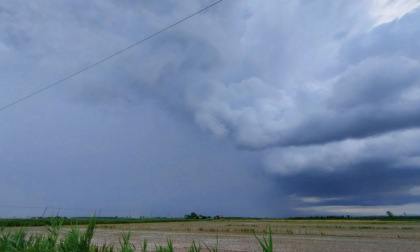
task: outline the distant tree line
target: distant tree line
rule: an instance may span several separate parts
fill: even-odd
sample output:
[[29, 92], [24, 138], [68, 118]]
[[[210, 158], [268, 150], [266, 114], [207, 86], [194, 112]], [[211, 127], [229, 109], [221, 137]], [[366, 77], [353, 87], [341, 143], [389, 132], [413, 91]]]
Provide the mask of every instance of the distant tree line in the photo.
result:
[[200, 214], [194, 213], [196, 212], [192, 212], [189, 214], [187, 214], [183, 217], [186, 219], [192, 219], [196, 220], [203, 219], [222, 219], [223, 217], [224, 216], [217, 215], [213, 217], [209, 216], [205, 216]]

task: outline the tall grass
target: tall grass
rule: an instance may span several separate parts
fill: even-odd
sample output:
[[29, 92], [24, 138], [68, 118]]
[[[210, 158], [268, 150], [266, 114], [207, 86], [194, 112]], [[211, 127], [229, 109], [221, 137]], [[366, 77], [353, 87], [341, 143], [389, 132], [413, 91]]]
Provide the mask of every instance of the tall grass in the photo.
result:
[[[28, 236], [27, 232], [22, 228], [11, 232], [7, 231], [5, 227], [0, 227], [0, 251], [3, 252], [112, 252], [116, 251], [113, 244], [104, 244], [100, 246], [92, 243], [96, 221], [95, 217], [91, 218], [85, 231], [83, 232], [78, 228], [74, 226], [67, 233], [60, 237], [60, 231], [63, 224], [63, 219], [56, 217], [50, 219], [50, 224], [47, 230], [47, 235], [37, 234], [32, 234]], [[135, 247], [131, 242], [131, 233], [129, 232], [122, 236], [120, 240], [119, 252], [131, 252], [140, 251], [147, 252], [148, 248], [147, 240], [143, 240], [143, 245], [138, 251]], [[261, 239], [254, 235], [260, 245], [263, 252], [273, 252], [272, 232], [270, 227], [267, 240], [265, 236]], [[154, 252], [173, 252], [174, 248], [172, 240], [167, 240], [166, 246], [159, 245], [154, 248]], [[203, 249], [201, 243], [197, 243], [193, 240], [187, 252], [199, 252]], [[210, 247], [204, 244], [209, 252], [218, 252], [218, 238], [216, 244], [217, 245]]]
[[[131, 244], [130, 243], [131, 234], [129, 231], [128, 233], [123, 235], [119, 242], [120, 242], [121, 250], [119, 251], [124, 252], [135, 252], [135, 246]], [[147, 243], [146, 243], [145, 247], [143, 251], [146, 251], [147, 249]]]
[[268, 235], [268, 239], [267, 240], [265, 236], [263, 236], [263, 239], [258, 238], [254, 232], [254, 235], [261, 247], [263, 251], [264, 252], [271, 252], [273, 251], [273, 247], [272, 232], [271, 227], [269, 227]]
[[202, 247], [201, 244], [195, 244], [197, 243], [193, 240], [191, 245], [189, 249], [188, 248], [188, 252], [200, 252]]

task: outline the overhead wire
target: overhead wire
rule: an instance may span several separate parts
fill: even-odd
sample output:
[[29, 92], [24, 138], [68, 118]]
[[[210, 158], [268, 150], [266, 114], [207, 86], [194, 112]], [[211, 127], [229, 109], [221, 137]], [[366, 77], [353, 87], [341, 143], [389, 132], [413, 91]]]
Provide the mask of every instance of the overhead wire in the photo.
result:
[[[43, 214], [41, 215], [44, 216], [47, 211], [53, 211], [71, 213], [78, 212], [82, 212], [91, 214], [96, 213], [106, 213], [115, 215], [117, 213], [127, 213], [131, 212], [132, 209], [128, 208], [123, 208], [115, 209], [117, 208], [112, 209], [108, 208], [70, 208], [66, 207], [48, 206], [31, 206], [25, 205], [27, 206], [7, 205], [0, 205], [0, 209], [19, 209], [34, 210], [30, 213], [34, 214], [35, 209], [42, 210]], [[0, 214], [0, 219], [3, 218]], [[40, 215], [40, 212], [37, 214]]]
[[15, 105], [28, 99], [49, 89], [62, 83], [67, 80], [76, 76], [104, 62], [109, 60], [114, 57], [152, 38], [170, 29], [191, 18], [207, 10], [223, 1], [224, 0], [220, 0], [213, 3], [178, 21], [146, 37], [108, 56], [86, 67], [85, 67], [78, 71], [48, 85], [29, 94], [6, 105], [0, 108], [0, 112]]

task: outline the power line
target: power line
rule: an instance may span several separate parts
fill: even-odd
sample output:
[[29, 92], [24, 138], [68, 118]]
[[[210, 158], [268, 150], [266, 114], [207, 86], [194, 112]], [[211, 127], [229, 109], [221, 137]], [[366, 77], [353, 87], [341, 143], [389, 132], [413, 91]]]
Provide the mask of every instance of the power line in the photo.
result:
[[44, 215], [47, 210], [55, 210], [69, 212], [96, 212], [98, 211], [111, 213], [112, 212], [126, 212], [131, 213], [133, 209], [129, 208], [121, 208], [117, 209], [117, 208], [112, 209], [108, 208], [70, 208], [66, 207], [48, 206], [31, 206], [25, 205], [21, 206], [13, 205], [0, 205], [0, 209], [21, 209], [44, 210]]
[[69, 208], [57, 207], [39, 206], [25, 206], [7, 205], [0, 205], [0, 208], [6, 208], [23, 209], [43, 209], [58, 210], [62, 210], [79, 211], [90, 211], [93, 209], [83, 208]]
[[0, 107], [0, 111], [4, 110], [14, 105], [32, 97], [53, 87], [67, 80], [100, 64], [126, 51], [152, 38], [164, 32], [185, 21], [197, 15], [218, 4], [224, 0], [220, 0], [204, 8], [166, 27], [133, 44], [110, 55], [84, 68], [59, 80], [40, 89], [32, 93], [10, 103], [2, 107]]

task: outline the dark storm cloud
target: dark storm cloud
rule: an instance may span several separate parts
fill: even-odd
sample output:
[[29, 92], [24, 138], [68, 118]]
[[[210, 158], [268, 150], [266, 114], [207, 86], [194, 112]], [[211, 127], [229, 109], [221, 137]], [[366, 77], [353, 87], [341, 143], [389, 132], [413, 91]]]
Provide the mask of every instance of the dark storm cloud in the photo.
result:
[[[2, 173], [0, 189], [11, 193], [2, 196], [2, 201], [18, 205], [84, 206], [90, 209], [116, 209], [115, 214], [127, 214], [130, 208], [143, 215], [156, 214], [166, 215], [166, 208], [179, 216], [193, 210], [208, 214], [275, 216], [294, 215], [300, 207], [325, 206], [329, 204], [354, 205], [408, 204], [418, 198], [419, 130], [420, 90], [418, 32], [419, 11], [408, 14], [406, 9], [385, 19], [403, 18], [377, 26], [382, 8], [398, 7], [397, 1], [379, 3], [323, 1], [224, 1], [219, 5], [56, 87], [2, 112]], [[95, 62], [155, 32], [213, 2], [210, 1], [127, 1], [110, 1], [36, 2], [7, 2], [0, 11], [0, 47], [1, 103], [6, 104]]]
[[[2, 112], [1, 137], [1, 190], [8, 193], [1, 196], [2, 205], [18, 206], [15, 208], [0, 208], [1, 216], [41, 215], [46, 206], [60, 208], [63, 215], [89, 215], [100, 208], [104, 215], [126, 215], [131, 211], [133, 216], [181, 216], [192, 211], [208, 215], [272, 216], [276, 213], [268, 207], [262, 195], [270, 188], [265, 175], [260, 172], [259, 154], [242, 152], [233, 148], [230, 143], [221, 139], [215, 139], [192, 124], [184, 102], [186, 87], [209, 72], [217, 70], [220, 55], [206, 37], [200, 36], [204, 28], [210, 31], [219, 29], [211, 21], [216, 12], [208, 11], [182, 30], [172, 30], [151, 42], [146, 43], [58, 86]], [[0, 42], [2, 87], [0, 97], [2, 104], [6, 104], [100, 59], [192, 13], [206, 4], [197, 1], [183, 2], [173, 1], [165, 8], [160, 8], [161, 3], [151, 1], [133, 6], [128, 2], [113, 4], [109, 2], [97, 2], [85, 3], [81, 1], [69, 5], [57, 3], [50, 5], [46, 3], [30, 4], [11, 2], [5, 7], [11, 13], [3, 14], [0, 27], [3, 31]], [[217, 42], [218, 37], [209, 31], [207, 35]], [[42, 206], [38, 208], [19, 208], [19, 206]], [[71, 209], [85, 209], [81, 212]]]
[[[324, 62], [323, 58], [332, 59], [338, 43], [328, 41], [344, 27], [323, 26], [328, 19], [339, 18], [333, 14], [322, 19], [323, 12], [315, 12], [310, 20], [320, 19], [315, 23], [304, 20], [295, 24], [295, 29], [305, 31], [300, 35], [286, 33], [286, 30], [275, 31], [291, 20], [274, 20], [262, 31], [253, 27], [267, 21], [250, 12], [234, 21], [237, 32], [232, 33], [231, 27], [221, 30], [218, 26], [221, 19], [212, 22], [213, 27], [206, 33], [198, 33], [196, 29], [189, 26], [180, 28], [175, 32], [169, 32], [158, 38], [138, 55], [146, 64], [138, 64], [134, 67], [125, 67], [124, 71], [133, 81], [121, 81], [132, 86], [133, 92], [144, 93], [154, 93], [167, 103], [181, 110], [191, 111], [197, 123], [202, 127], [208, 129], [217, 135], [228, 135], [234, 139], [238, 145], [248, 148], [264, 148], [276, 145], [280, 146], [312, 144], [339, 140], [351, 137], [364, 137], [396, 129], [416, 126], [420, 122], [415, 112], [418, 105], [414, 98], [407, 98], [406, 94], [417, 87], [418, 77], [418, 62], [404, 57], [376, 58], [366, 57], [355, 65], [347, 65], [341, 73], [337, 73], [334, 67]], [[288, 14], [293, 21], [293, 13], [305, 12], [310, 7], [303, 4], [288, 6], [293, 12]], [[313, 44], [289, 44], [292, 39], [290, 35], [302, 40], [306, 35], [313, 39]], [[327, 73], [328, 67], [332, 69], [329, 80], [308, 79], [316, 77], [316, 72]], [[350, 8], [337, 4], [328, 7], [336, 10], [362, 8], [356, 4]], [[319, 25], [319, 34], [310, 32], [307, 27]], [[317, 45], [325, 43], [325, 54], [320, 55]], [[211, 14], [200, 18], [204, 27], [211, 17]], [[306, 79], [297, 77], [299, 71], [305, 71]], [[407, 22], [402, 22], [397, 28], [404, 30]], [[267, 41], [265, 34], [271, 34], [272, 42]], [[257, 6], [250, 6], [266, 9], [270, 4]], [[354, 49], [352, 55], [364, 54]], [[238, 47], [234, 46], [239, 40], [243, 42]], [[272, 45], [272, 49], [264, 48], [268, 44]], [[242, 72], [238, 72], [232, 66], [236, 66]], [[313, 67], [313, 75], [307, 71]], [[384, 106], [391, 103], [399, 106]], [[326, 7], [315, 5], [316, 9]], [[376, 28], [369, 34], [376, 34]], [[312, 54], [311, 62], [307, 57]], [[347, 16], [343, 15], [343, 20], [347, 20]], [[298, 49], [307, 51], [298, 53]], [[354, 38], [349, 44], [359, 38]]]
[[322, 172], [309, 172], [298, 175], [291, 175], [278, 178], [281, 189], [291, 195], [298, 195], [308, 197], [313, 197], [334, 198], [347, 204], [354, 203], [375, 205], [379, 201], [386, 204], [392, 204], [392, 202], [399, 204], [410, 202], [410, 199], [401, 196], [408, 193], [408, 189], [418, 185], [418, 180], [420, 173], [419, 169], [407, 169], [403, 172], [388, 165], [384, 162], [367, 162], [356, 166], [351, 166], [352, 170], [347, 170], [335, 172], [333, 177], [328, 171]]
[[[419, 126], [418, 106], [419, 64], [417, 58], [397, 52], [406, 50], [403, 43], [397, 43], [387, 49], [395, 51], [382, 54], [366, 55], [359, 62], [339, 62], [346, 65], [339, 72], [333, 65], [328, 79], [306, 79], [290, 80], [279, 78], [274, 82], [268, 78], [266, 74], [258, 73], [259, 75], [234, 82], [226, 83], [214, 81], [203, 85], [212, 87], [200, 100], [190, 100], [190, 104], [196, 112], [195, 116], [198, 123], [217, 134], [227, 134], [232, 136], [240, 146], [252, 148], [268, 148], [274, 145], [283, 146], [322, 143], [350, 138], [360, 138], [400, 129]], [[388, 31], [393, 30], [403, 30], [405, 35], [415, 42], [418, 31], [408, 27], [413, 16], [419, 16], [418, 11], [390, 24], [385, 24], [373, 30], [367, 36], [377, 37], [377, 29]], [[302, 64], [293, 69], [293, 73], [302, 69], [308, 70], [303, 61]], [[350, 55], [363, 55], [365, 52], [354, 49]], [[326, 77], [329, 66], [325, 65], [320, 71]], [[279, 73], [283, 73], [281, 65], [273, 59], [272, 62], [276, 67], [280, 66]], [[311, 64], [322, 63], [315, 57]], [[284, 75], [291, 74], [291, 70], [285, 70]], [[387, 44], [387, 40], [380, 40], [383, 44]], [[347, 43], [355, 43], [356, 38]], [[242, 98], [248, 102], [239, 102]], [[279, 57], [283, 56], [280, 49]], [[331, 58], [327, 53], [324, 57]], [[309, 49], [313, 45], [306, 45]]]
[[321, 108], [322, 113], [309, 115], [298, 127], [293, 129], [297, 133], [291, 132], [290, 140], [286, 138], [284, 143], [279, 142], [283, 145], [299, 145], [330, 142], [350, 138], [361, 138], [401, 129], [416, 127], [420, 126], [420, 117], [417, 112], [420, 108], [417, 96], [420, 82], [419, 73], [420, 66], [417, 61], [405, 58], [395, 57], [391, 58], [370, 58], [345, 72], [334, 84], [331, 90], [331, 95], [324, 102], [325, 107]]
[[[416, 140], [418, 135], [417, 130], [397, 133], [400, 130], [419, 127], [420, 120], [418, 112], [420, 108], [419, 97], [420, 83], [419, 74], [420, 66], [418, 61], [414, 58], [399, 56], [374, 55], [350, 67], [328, 86], [328, 95], [324, 96], [324, 101], [317, 104], [311, 108], [313, 112], [299, 125], [291, 130], [288, 138], [283, 139], [282, 145], [300, 145], [304, 147], [279, 148], [276, 154], [271, 154], [269, 163], [274, 166], [282, 167], [281, 171], [287, 173], [289, 167], [291, 173], [315, 167], [326, 169], [341, 169], [338, 167], [347, 167], [347, 161], [357, 162], [360, 157], [357, 152], [363, 153], [363, 158], [374, 160], [382, 158], [391, 159], [387, 162], [394, 163], [407, 153], [414, 153], [413, 158], [418, 157]], [[406, 24], [405, 17], [401, 20], [390, 24], [384, 24], [379, 28], [386, 30], [385, 28], [394, 29], [396, 23]], [[407, 16], [408, 20], [414, 15], [420, 15], [419, 11]], [[375, 146], [369, 150], [367, 146]], [[392, 47], [396, 52], [399, 48]], [[346, 140], [352, 138], [361, 140]], [[377, 143], [385, 141], [382, 145]], [[393, 139], [389, 143], [387, 139]], [[407, 142], [413, 143], [407, 146]], [[307, 144], [315, 144], [306, 147]], [[368, 149], [360, 152], [360, 149]]]
[[[278, 176], [276, 179], [280, 191], [289, 196], [282, 199], [288, 199], [289, 208], [295, 208], [301, 215], [323, 215], [327, 214], [336, 215], [384, 215], [386, 211], [390, 210], [398, 214], [408, 213], [411, 214], [417, 214], [420, 209], [417, 203], [420, 199], [418, 194], [415, 193], [418, 187], [420, 175], [420, 170], [416, 167], [408, 165], [401, 170], [391, 166], [386, 162], [376, 161], [374, 162], [366, 162], [350, 166], [345, 170], [337, 171], [333, 172], [329, 171], [310, 170], [306, 172], [292, 175], [282, 176]], [[298, 215], [295, 211], [292, 215]]]
[[307, 90], [301, 90], [301, 95], [310, 106], [301, 106], [302, 111], [308, 108], [311, 112], [299, 124], [288, 131], [287, 137], [277, 142], [281, 147], [268, 150], [265, 162], [270, 171], [282, 175], [277, 179], [282, 191], [290, 195], [291, 205], [295, 202], [302, 214], [383, 214], [387, 208], [397, 211], [401, 214], [405, 210], [414, 213], [419, 212], [418, 200], [418, 194], [409, 193], [417, 188], [419, 179], [419, 142], [418, 137], [420, 96], [419, 61], [418, 54], [420, 50], [417, 43], [412, 43], [419, 39], [419, 30], [414, 27], [420, 14], [418, 10], [398, 20], [379, 26], [368, 33], [350, 40], [342, 46], [339, 52], [341, 72], [330, 82], [324, 82], [316, 92], [309, 95]]

